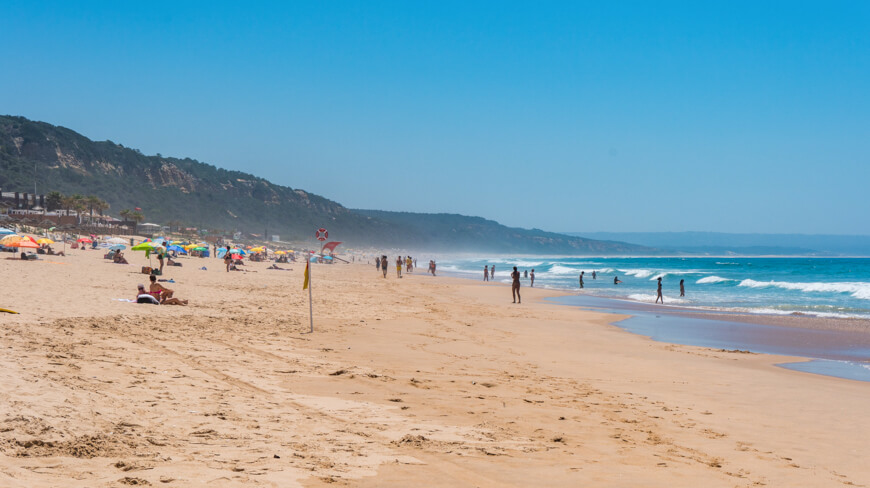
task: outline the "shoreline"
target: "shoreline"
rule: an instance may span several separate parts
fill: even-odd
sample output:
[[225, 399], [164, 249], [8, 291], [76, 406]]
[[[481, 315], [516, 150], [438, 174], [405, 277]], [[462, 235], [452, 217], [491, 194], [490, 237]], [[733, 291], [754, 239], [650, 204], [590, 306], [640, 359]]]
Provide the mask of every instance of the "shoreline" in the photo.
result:
[[[538, 287], [553, 294], [545, 299], [550, 303], [587, 310], [614, 314], [616, 318], [610, 324], [628, 332], [656, 342], [675, 345], [702, 347], [720, 347], [724, 350], [746, 351], [773, 356], [792, 356], [794, 360], [776, 365], [781, 367], [829, 377], [866, 382], [870, 381], [870, 319], [859, 319], [805, 316], [785, 316], [705, 310], [677, 305], [658, 306], [639, 301], [578, 293], [555, 287]], [[753, 328], [739, 327], [739, 332], [722, 333], [709, 327], [680, 327], [674, 322], [694, 319], [724, 329], [733, 328], [738, 324], [746, 324]], [[648, 320], [659, 315], [671, 317], [670, 324], [653, 323]], [[457, 279], [485, 282], [461, 276], [450, 276]], [[806, 343], [814, 343], [815, 347], [805, 347]], [[812, 331], [808, 335], [800, 331]], [[767, 328], [774, 327], [781, 331]]]

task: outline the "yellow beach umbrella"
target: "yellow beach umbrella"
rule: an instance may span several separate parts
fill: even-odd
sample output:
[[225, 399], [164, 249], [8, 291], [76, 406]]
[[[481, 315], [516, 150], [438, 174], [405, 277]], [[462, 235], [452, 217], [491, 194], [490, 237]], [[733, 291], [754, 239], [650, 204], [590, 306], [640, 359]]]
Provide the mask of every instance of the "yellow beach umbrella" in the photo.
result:
[[48, 238], [42, 238], [38, 240], [37, 239], [37, 244], [52, 244], [56, 242]]
[[16, 234], [11, 234], [6, 236], [5, 236], [1, 239], [0, 240], [0, 245], [4, 245], [5, 246], [11, 244], [12, 242], [16, 242], [23, 238], [20, 236]]
[[282, 255], [286, 254], [286, 252], [284, 251], [277, 251], [273, 254]]

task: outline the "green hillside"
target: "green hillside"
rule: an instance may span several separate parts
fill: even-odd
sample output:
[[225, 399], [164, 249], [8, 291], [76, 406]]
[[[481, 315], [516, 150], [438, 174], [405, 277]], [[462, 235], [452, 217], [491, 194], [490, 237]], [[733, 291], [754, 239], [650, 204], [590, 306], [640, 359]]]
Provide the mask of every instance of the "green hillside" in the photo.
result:
[[483, 218], [446, 214], [428, 214], [351, 210], [333, 201], [301, 190], [275, 184], [250, 174], [222, 169], [193, 159], [143, 155], [140, 151], [109, 141], [93, 141], [69, 129], [16, 116], [0, 116], [0, 187], [5, 191], [33, 192], [34, 183], [39, 194], [57, 191], [66, 194], [94, 195], [110, 203], [109, 214], [117, 215], [121, 209], [142, 208], [146, 221], [160, 223], [179, 221], [188, 226], [218, 230], [278, 234], [284, 240], [310, 240], [315, 229], [327, 226], [332, 237], [356, 246], [382, 246], [444, 251], [571, 254], [649, 254], [652, 249], [621, 243], [598, 241], [535, 230], [509, 228]]

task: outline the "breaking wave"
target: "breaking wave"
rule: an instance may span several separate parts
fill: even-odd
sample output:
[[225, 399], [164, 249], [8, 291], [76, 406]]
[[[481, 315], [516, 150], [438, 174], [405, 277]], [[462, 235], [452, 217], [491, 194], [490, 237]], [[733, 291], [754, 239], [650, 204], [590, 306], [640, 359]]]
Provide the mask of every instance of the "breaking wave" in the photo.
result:
[[770, 281], [758, 281], [750, 279], [745, 279], [737, 286], [753, 288], [766, 288], [773, 287], [810, 293], [848, 293], [854, 298], [866, 300], [870, 300], [870, 283], [862, 282], [844, 282], [836, 283], [812, 282], [808, 283], [794, 282]]
[[739, 280], [720, 277], [715, 275], [713, 276], [708, 276], [700, 279], [695, 282], [698, 284], [709, 284], [727, 282], [734, 282]]

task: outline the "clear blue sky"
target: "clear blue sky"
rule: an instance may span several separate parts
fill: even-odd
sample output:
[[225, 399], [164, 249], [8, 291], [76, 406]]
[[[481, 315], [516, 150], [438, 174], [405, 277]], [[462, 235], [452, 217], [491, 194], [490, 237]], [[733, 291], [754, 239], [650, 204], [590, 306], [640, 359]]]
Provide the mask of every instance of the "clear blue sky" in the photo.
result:
[[69, 127], [95, 140], [109, 139], [144, 152], [193, 158], [327, 196], [349, 207], [478, 215], [510, 225], [558, 231], [665, 231], [784, 232], [870, 234], [870, 2], [441, 2], [5, 2], [0, 22], [0, 111]]

